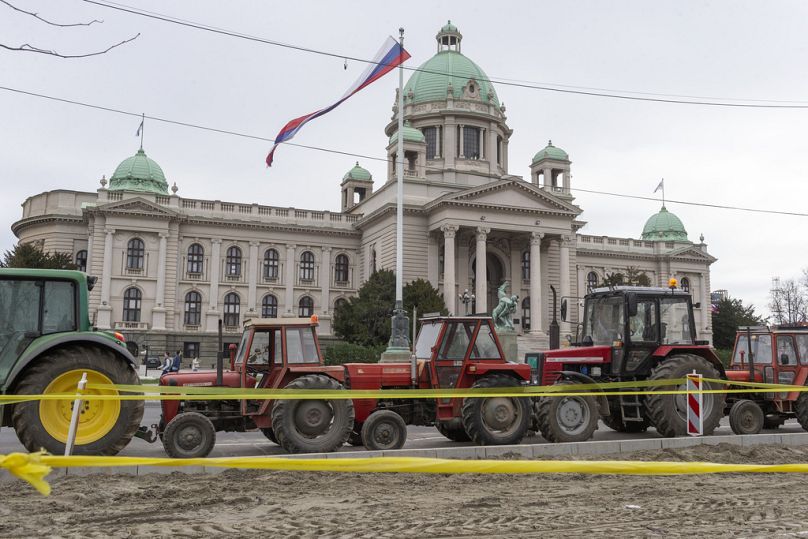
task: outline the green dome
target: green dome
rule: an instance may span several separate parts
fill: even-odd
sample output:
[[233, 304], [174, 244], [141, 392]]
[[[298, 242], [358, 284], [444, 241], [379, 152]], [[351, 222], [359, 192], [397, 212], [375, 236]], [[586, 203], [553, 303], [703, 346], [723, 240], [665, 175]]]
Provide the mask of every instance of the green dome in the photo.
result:
[[[456, 50], [441, 50], [437, 54], [420, 66], [416, 72], [409, 79], [404, 89], [405, 98], [412, 92], [412, 103], [432, 101], [446, 101], [449, 83], [452, 85], [454, 99], [463, 98], [463, 89], [472, 78], [477, 82], [480, 99], [484, 102], [499, 106], [499, 101], [494, 88], [485, 72], [471, 60]], [[445, 34], [454, 34], [459, 43], [460, 35], [456, 27], [450, 22], [441, 29], [437, 37], [439, 42]], [[492, 95], [490, 101], [488, 96], [489, 91]]]
[[644, 227], [641, 238], [644, 240], [655, 241], [688, 241], [687, 233], [681, 221], [677, 216], [670, 212], [663, 206], [659, 212], [649, 218]]
[[343, 181], [351, 180], [370, 181], [372, 178], [370, 172], [359, 165], [358, 160], [355, 166], [350, 170], [343, 176]]
[[168, 195], [168, 185], [162, 169], [156, 162], [149, 158], [141, 147], [135, 155], [124, 160], [118, 166], [110, 179], [109, 190], [122, 190], [146, 192], [164, 195]]
[[536, 153], [533, 158], [532, 164], [544, 159], [551, 159], [563, 161], [569, 161], [569, 156], [565, 151], [557, 147], [553, 146], [551, 139], [545, 148]]
[[[403, 132], [403, 137], [405, 142], [423, 143], [425, 142], [425, 138], [422, 132], [419, 130], [410, 126], [408, 121], [405, 121]], [[398, 131], [396, 131], [390, 136], [389, 143], [392, 144], [397, 143]]]

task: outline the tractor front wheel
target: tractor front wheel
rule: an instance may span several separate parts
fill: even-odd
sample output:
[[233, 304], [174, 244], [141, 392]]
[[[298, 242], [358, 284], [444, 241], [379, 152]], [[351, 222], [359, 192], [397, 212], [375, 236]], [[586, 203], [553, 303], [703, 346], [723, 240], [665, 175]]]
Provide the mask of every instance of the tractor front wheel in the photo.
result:
[[740, 435], [749, 434], [759, 434], [764, 425], [764, 416], [763, 412], [758, 404], [748, 399], [741, 399], [732, 405], [729, 415], [729, 422], [733, 433]]
[[406, 441], [407, 437], [407, 427], [400, 415], [390, 410], [382, 410], [372, 413], [362, 426], [362, 437], [365, 447], [370, 450], [391, 450], [400, 449]]
[[[67, 393], [74, 394], [83, 373], [87, 373], [87, 381], [92, 384], [115, 384], [138, 385], [140, 381], [134, 369], [110, 350], [94, 346], [74, 344], [45, 352], [25, 373], [12, 393], [23, 395], [29, 395]], [[83, 400], [73, 454], [107, 456], [115, 455], [127, 445], [139, 427], [144, 411], [144, 400]], [[57, 400], [30, 401], [14, 404], [11, 422], [20, 441], [28, 451], [33, 452], [43, 449], [53, 454], [63, 454], [72, 417], [73, 400]], [[86, 389], [84, 394], [95, 395], [119, 395], [117, 390]]]
[[[272, 428], [280, 445], [289, 453], [313, 453], [337, 451], [349, 438], [354, 426], [354, 410], [352, 401], [348, 399], [325, 400], [309, 399], [307, 400], [277, 400], [272, 408]], [[344, 387], [333, 378], [318, 374], [310, 374], [296, 379], [286, 385], [284, 389], [297, 390], [340, 390]]]
[[[507, 445], [520, 443], [528, 429], [530, 414], [530, 400], [525, 397], [469, 397], [464, 400], [462, 407], [462, 420], [465, 431], [474, 442], [480, 445]], [[510, 376], [493, 374], [485, 376], [473, 384], [472, 388], [518, 387], [519, 382]]]
[[[659, 434], [664, 437], [673, 437], [687, 434], [687, 395], [682, 393], [674, 395], [648, 395], [645, 401], [647, 414]], [[683, 353], [666, 357], [651, 373], [649, 380], [665, 380], [683, 378], [694, 370], [706, 378], [718, 379], [719, 374], [715, 367], [701, 356]], [[726, 395], [719, 393], [703, 393], [702, 398], [703, 435], [711, 435], [718, 426], [723, 414]], [[720, 389], [723, 386], [703, 382], [703, 390]], [[650, 387], [648, 391], [663, 391], [672, 389], [670, 385]], [[681, 391], [686, 391], [686, 383], [677, 387]]]
[[177, 415], [169, 422], [164, 432], [163, 441], [164, 447], [169, 457], [176, 458], [203, 458], [208, 456], [214, 447], [216, 438], [215, 428], [208, 416], [195, 412], [185, 412]]
[[[599, 413], [598, 403], [594, 396], [554, 396], [552, 397], [542, 397], [536, 407], [538, 427], [543, 437], [553, 443], [586, 441], [591, 438], [598, 425]], [[568, 381], [560, 381], [554, 385], [572, 385], [575, 383]]]
[[808, 431], [808, 393], [804, 392], [801, 392], [795, 404], [795, 413], [798, 421], [801, 426], [804, 430]]

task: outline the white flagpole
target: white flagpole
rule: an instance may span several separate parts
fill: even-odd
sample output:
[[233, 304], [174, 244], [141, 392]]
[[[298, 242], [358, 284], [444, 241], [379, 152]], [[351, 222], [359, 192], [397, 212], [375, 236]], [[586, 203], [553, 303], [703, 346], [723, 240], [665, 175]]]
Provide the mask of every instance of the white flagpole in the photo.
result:
[[[403, 139], [404, 117], [403, 78], [403, 62], [398, 65], [399, 77], [398, 106], [398, 129], [397, 152], [396, 174], [397, 178], [397, 206], [396, 229], [396, 302], [395, 309], [399, 310], [403, 309], [403, 184], [404, 154]], [[400, 27], [400, 47], [403, 51], [403, 39], [404, 29]]]

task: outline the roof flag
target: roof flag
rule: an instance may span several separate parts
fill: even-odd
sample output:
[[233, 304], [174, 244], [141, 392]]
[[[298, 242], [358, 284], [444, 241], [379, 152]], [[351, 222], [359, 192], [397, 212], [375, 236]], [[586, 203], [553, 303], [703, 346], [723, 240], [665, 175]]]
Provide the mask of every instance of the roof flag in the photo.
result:
[[267, 166], [271, 166], [273, 161], [273, 155], [278, 145], [293, 138], [302, 127], [311, 120], [327, 113], [334, 109], [353, 95], [377, 80], [410, 58], [410, 54], [392, 37], [388, 37], [366, 69], [354, 83], [336, 103], [312, 113], [299, 117], [288, 122], [281, 130], [275, 138], [275, 143], [266, 158]]

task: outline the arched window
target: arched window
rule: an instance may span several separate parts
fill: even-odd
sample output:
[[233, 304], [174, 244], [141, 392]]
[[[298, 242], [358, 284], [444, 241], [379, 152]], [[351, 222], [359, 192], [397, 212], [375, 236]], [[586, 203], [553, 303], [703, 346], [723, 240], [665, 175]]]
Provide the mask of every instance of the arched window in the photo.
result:
[[264, 268], [263, 272], [265, 280], [276, 280], [279, 276], [279, 254], [277, 250], [273, 249], [269, 249], [265, 252], [264, 259]]
[[586, 282], [587, 284], [587, 291], [590, 292], [595, 288], [597, 288], [599, 283], [599, 279], [597, 273], [592, 271], [587, 274]]
[[80, 250], [76, 253], [75, 262], [78, 270], [83, 272], [87, 272], [87, 250]]
[[235, 292], [226, 293], [224, 300], [224, 313], [223, 324], [228, 327], [236, 327], [239, 325], [240, 305], [240, 298]]
[[335, 301], [334, 305], [334, 309], [335, 313], [338, 309], [340, 309], [344, 308], [348, 303], [348, 299], [347, 301], [345, 298], [339, 298]]
[[531, 251], [527, 250], [522, 252], [521, 261], [522, 280], [529, 280], [530, 276], [530, 252]]
[[309, 251], [306, 251], [301, 254], [300, 261], [300, 267], [299, 272], [301, 281], [313, 281], [314, 277], [315, 259], [313, 253]]
[[349, 260], [346, 254], [341, 254], [336, 257], [335, 262], [335, 281], [339, 283], [347, 283], [349, 276]]
[[269, 294], [263, 297], [262, 304], [262, 312], [261, 316], [264, 318], [276, 318], [278, 315], [278, 300], [273, 294]]
[[681, 289], [685, 292], [690, 293], [691, 289], [690, 281], [688, 277], [682, 277], [680, 281], [680, 285]]
[[201, 294], [196, 291], [189, 291], [185, 297], [184, 322], [186, 326], [198, 326], [201, 322], [201, 309], [202, 301]]
[[312, 298], [308, 296], [302, 296], [299, 301], [299, 313], [298, 313], [300, 317], [310, 317], [314, 312], [314, 303]]
[[525, 297], [522, 302], [522, 325], [523, 329], [528, 330], [530, 329], [531, 314], [530, 307], [530, 297]]
[[141, 316], [141, 310], [142, 294], [139, 288], [131, 287], [125, 290], [123, 300], [123, 322], [140, 322]]
[[134, 270], [142, 270], [144, 266], [145, 244], [140, 238], [131, 238], [127, 245], [127, 269]]
[[240, 248], [236, 246], [232, 246], [227, 250], [226, 257], [226, 270], [225, 272], [228, 277], [237, 277], [241, 275], [242, 257], [242, 253]]
[[199, 274], [203, 273], [203, 267], [204, 249], [199, 243], [195, 243], [188, 247], [187, 258], [187, 273], [192, 274]]

